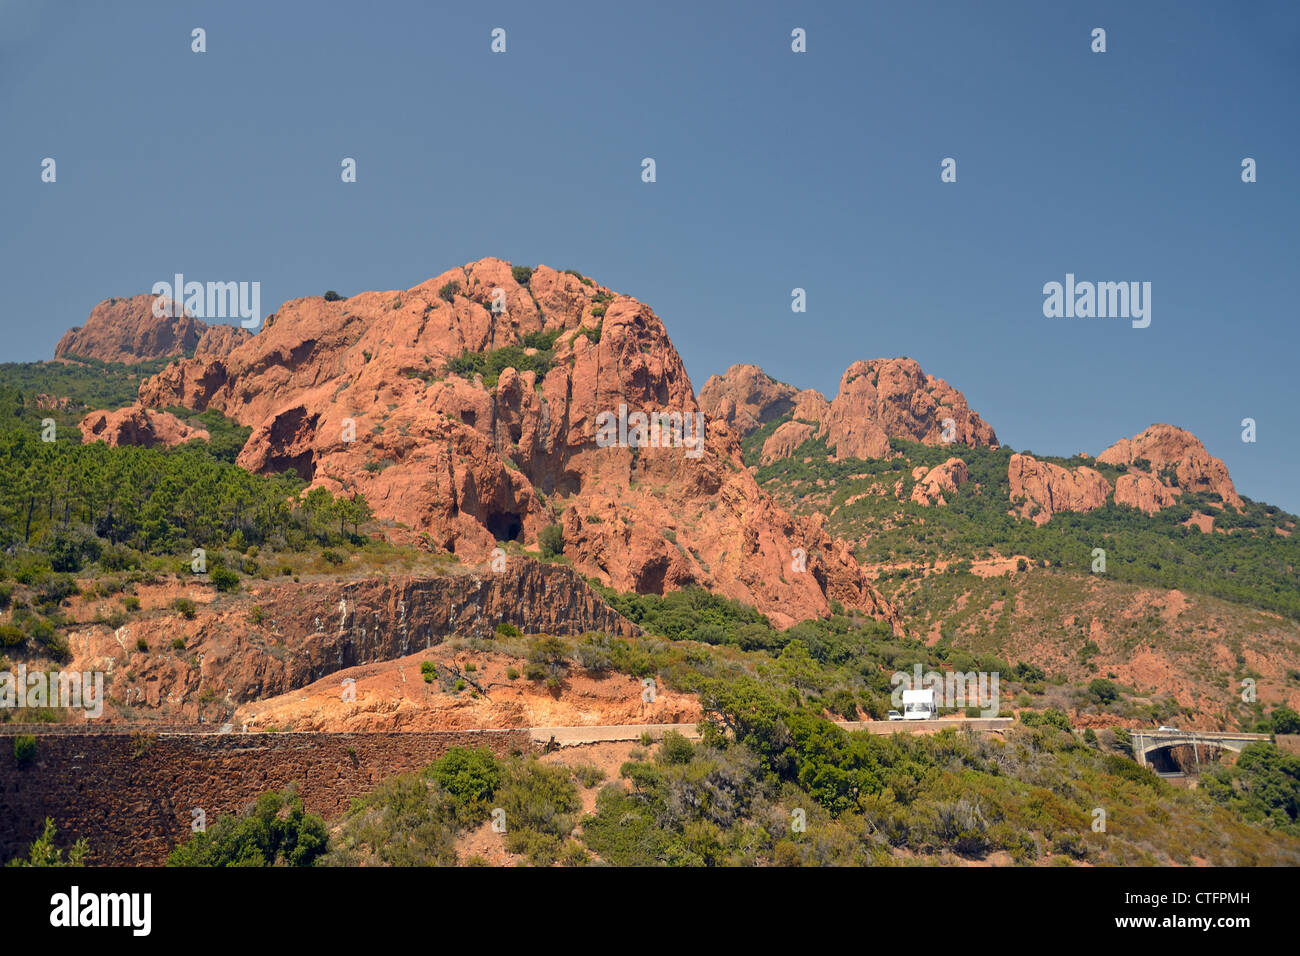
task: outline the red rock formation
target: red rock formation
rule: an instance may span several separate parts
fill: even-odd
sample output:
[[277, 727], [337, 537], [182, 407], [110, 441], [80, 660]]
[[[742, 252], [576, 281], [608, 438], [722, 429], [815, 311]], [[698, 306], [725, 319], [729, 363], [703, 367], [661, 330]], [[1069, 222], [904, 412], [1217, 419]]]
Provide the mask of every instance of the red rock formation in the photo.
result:
[[[764, 423], [792, 412], [794, 420], [815, 422], [815, 437], [824, 438], [837, 458], [877, 458], [889, 456], [889, 438], [901, 438], [932, 445], [946, 444], [944, 420], [952, 419], [951, 443], [960, 445], [997, 447], [995, 431], [970, 409], [964, 397], [943, 380], [925, 375], [914, 359], [900, 358], [854, 362], [842, 376], [839, 393], [831, 403], [813, 389], [797, 392], [790, 386], [777, 383], [754, 365], [735, 365], [723, 375], [711, 377], [701, 394], [701, 405], [711, 416], [726, 419], [743, 437]], [[771, 449], [787, 448], [793, 432], [787, 431], [785, 440]]]
[[243, 327], [226, 324], [207, 326], [193, 353], [195, 358], [219, 358], [225, 356], [252, 337], [252, 333]]
[[807, 422], [821, 422], [828, 416], [830, 408], [830, 404], [820, 392], [810, 389], [806, 389], [799, 392], [794, 396], [792, 413], [795, 420]]
[[772, 378], [759, 367], [751, 364], [732, 365], [723, 376], [712, 375], [699, 392], [699, 403], [711, 419], [721, 419], [728, 422], [738, 437], [745, 437], [765, 423], [786, 414], [793, 408], [796, 389]]
[[[335, 303], [312, 297], [288, 302], [251, 338], [222, 358], [178, 361], [140, 386], [141, 401], [150, 406], [212, 407], [254, 430], [238, 461], [254, 472], [293, 469], [318, 486], [364, 493], [377, 514], [470, 561], [483, 560], [498, 540], [536, 541], [540, 530], [560, 518], [567, 555], [581, 571], [621, 589], [657, 593], [695, 583], [756, 606], [780, 625], [827, 612], [830, 597], [900, 624], [896, 612], [878, 597], [849, 553], [815, 523], [797, 521], [773, 504], [742, 465], [737, 436], [723, 421], [707, 421], [702, 452], [696, 457], [683, 447], [602, 447], [596, 443], [597, 417], [620, 409], [694, 416], [700, 409], [685, 370], [658, 317], [639, 301], [542, 266], [521, 286], [503, 260], [486, 259], [447, 272], [404, 292], [367, 292]], [[492, 386], [446, 370], [450, 359], [520, 344], [524, 335], [557, 332], [550, 369], [544, 375], [505, 369]], [[807, 552], [807, 574], [791, 571], [794, 550]], [[504, 290], [505, 312], [490, 312], [494, 289]]]
[[92, 358], [107, 362], [135, 363], [158, 358], [186, 354], [195, 349], [207, 328], [204, 323], [187, 315], [175, 318], [170, 316], [154, 317], [153, 310], [155, 295], [138, 295], [127, 298], [111, 298], [100, 302], [91, 312], [85, 325], [69, 330], [60, 340], [55, 349], [55, 358]]
[[[1133, 438], [1120, 440], [1098, 456], [1097, 460], [1105, 464], [1130, 466], [1130, 474], [1145, 474], [1162, 487], [1164, 492], [1155, 492], [1150, 483], [1139, 480], [1125, 483], [1125, 500], [1121, 501], [1118, 483], [1115, 500], [1136, 507], [1150, 506], [1155, 510], [1172, 503], [1177, 495], [1183, 491], [1216, 493], [1224, 503], [1240, 509], [1244, 504], [1236, 492], [1224, 462], [1209, 454], [1200, 440], [1186, 430], [1165, 424], [1154, 424]], [[1150, 463], [1150, 472], [1132, 472], [1133, 464], [1144, 459]], [[1163, 476], [1170, 468], [1175, 478], [1173, 483], [1166, 481]]]
[[945, 492], [954, 493], [958, 487], [969, 480], [969, 469], [962, 459], [954, 457], [926, 472], [913, 488], [911, 498], [913, 502], [924, 505], [937, 504], [941, 506], [946, 505]]
[[789, 456], [802, 444], [814, 435], [816, 427], [800, 421], [787, 421], [780, 425], [764, 443], [761, 453], [761, 461], [764, 465]]
[[[833, 448], [837, 457], [882, 457], [888, 453], [888, 438], [903, 438], [931, 445], [944, 444], [944, 419], [953, 421], [952, 444], [993, 447], [998, 444], [993, 429], [969, 408], [963, 396], [941, 379], [925, 375], [914, 359], [902, 358], [854, 362], [842, 376], [839, 393], [832, 403], [826, 423], [828, 444]], [[864, 418], [872, 427], [864, 428], [859, 424]]]
[[[528, 633], [576, 635], [592, 630], [625, 637], [642, 631], [611, 609], [573, 568], [511, 557], [500, 572], [453, 567], [450, 573], [433, 577], [371, 577], [350, 581], [306, 581], [295, 585], [277, 580], [253, 586], [250, 598], [210, 605], [198, 601], [199, 613], [188, 622], [173, 614], [140, 618], [118, 629], [94, 623], [72, 632], [73, 668], [113, 673], [113, 699], [164, 714], [169, 721], [228, 720], [221, 712], [241, 703], [284, 693], [351, 666], [395, 659], [431, 647], [452, 636], [491, 639], [498, 622], [512, 623]], [[164, 647], [177, 637], [185, 639], [190, 655], [136, 655], [133, 650], [141, 637], [152, 647]], [[255, 601], [263, 613], [260, 625], [248, 623], [249, 604]], [[202, 578], [195, 580], [195, 596], [212, 593]], [[267, 643], [279, 644], [282, 653], [265, 654]]]
[[1040, 525], [1047, 523], [1054, 513], [1065, 511], [1087, 512], [1103, 506], [1111, 490], [1110, 484], [1099, 472], [1087, 467], [1080, 467], [1073, 470], [1038, 460], [1028, 455], [1013, 454], [1009, 461], [1010, 500], [1013, 504], [1021, 503], [1020, 514]]
[[86, 416], [79, 425], [84, 442], [102, 441], [112, 446], [125, 445], [137, 445], [146, 447], [179, 445], [194, 439], [209, 440], [210, 435], [206, 430], [193, 428], [171, 414], [146, 408], [137, 404], [115, 411], [95, 411]]
[[1149, 515], [1157, 512], [1163, 508], [1176, 502], [1176, 492], [1149, 474], [1141, 473], [1119, 475], [1116, 481], [1114, 491], [1114, 502], [1139, 509]]

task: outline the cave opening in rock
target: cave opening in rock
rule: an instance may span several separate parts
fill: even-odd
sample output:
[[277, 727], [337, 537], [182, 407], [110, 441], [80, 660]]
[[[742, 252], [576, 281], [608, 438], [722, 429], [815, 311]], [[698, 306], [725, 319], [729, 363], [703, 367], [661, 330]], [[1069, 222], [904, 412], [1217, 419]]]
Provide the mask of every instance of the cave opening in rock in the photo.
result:
[[485, 521], [485, 526], [497, 541], [522, 541], [523, 522], [522, 516], [509, 512], [495, 512], [488, 515]]
[[636, 577], [635, 589], [638, 594], [664, 594], [665, 581], [669, 563], [666, 557], [657, 557], [645, 563]]

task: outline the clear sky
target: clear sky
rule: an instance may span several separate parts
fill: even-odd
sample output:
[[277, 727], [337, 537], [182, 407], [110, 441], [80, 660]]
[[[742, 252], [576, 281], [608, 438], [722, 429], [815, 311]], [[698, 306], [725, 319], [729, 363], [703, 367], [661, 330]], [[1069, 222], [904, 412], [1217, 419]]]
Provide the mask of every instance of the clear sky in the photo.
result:
[[[651, 305], [664, 320], [696, 386], [736, 362], [756, 362], [780, 380], [833, 393], [852, 359], [908, 355], [961, 390], [1007, 445], [1044, 454], [1095, 453], [1157, 421], [1187, 427], [1228, 464], [1240, 493], [1300, 512], [1296, 434], [1300, 247], [1300, 4], [1295, 2], [948, 3], [598, 2], [530, 3], [0, 2], [0, 273], [5, 285], [0, 361], [47, 359], [60, 335], [106, 296], [138, 294], [181, 271], [188, 279], [261, 281], [263, 314], [298, 295], [404, 288], [483, 255], [577, 270]], [[1135, 330], [1127, 320], [1044, 318], [1042, 286], [1069, 273], [1081, 280], [1151, 282], [1151, 326]], [[807, 289], [807, 314], [790, 312], [792, 288]], [[357, 159], [358, 182], [340, 182], [342, 158]], [[1092, 28], [1106, 29], [1107, 53], [1090, 52]], [[57, 160], [57, 183], [41, 183], [42, 158]], [[957, 160], [957, 183], [939, 181], [944, 157]], [[1258, 182], [1241, 182], [1242, 158], [1256, 159]], [[191, 52], [192, 28], [206, 29], [207, 53]], [[657, 183], [641, 182], [642, 158], [656, 159]], [[807, 30], [807, 53], [791, 52], [793, 28]], [[1257, 420], [1257, 443], [1240, 440], [1244, 417]], [[494, 27], [506, 29], [506, 53], [490, 52]]]

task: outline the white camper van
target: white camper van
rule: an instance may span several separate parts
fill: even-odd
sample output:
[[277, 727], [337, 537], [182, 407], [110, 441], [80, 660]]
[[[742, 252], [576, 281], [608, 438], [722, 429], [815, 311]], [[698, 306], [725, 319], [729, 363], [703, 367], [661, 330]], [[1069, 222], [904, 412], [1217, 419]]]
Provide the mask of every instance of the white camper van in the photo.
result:
[[915, 690], [906, 690], [902, 691], [903, 719], [908, 720], [919, 720], [936, 719], [938, 715], [937, 693], [934, 688]]

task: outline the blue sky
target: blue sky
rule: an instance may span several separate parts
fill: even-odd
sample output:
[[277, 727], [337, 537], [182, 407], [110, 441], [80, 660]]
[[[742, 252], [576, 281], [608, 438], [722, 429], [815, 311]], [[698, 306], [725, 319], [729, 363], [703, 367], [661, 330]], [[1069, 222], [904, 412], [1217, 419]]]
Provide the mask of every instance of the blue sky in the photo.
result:
[[[1094, 453], [1158, 420], [1189, 428], [1227, 463], [1241, 493], [1300, 512], [1300, 452], [1293, 437], [1300, 291], [1300, 4], [1290, 3], [593, 3], [0, 3], [0, 260], [6, 292], [0, 361], [48, 358], [59, 336], [104, 297], [140, 293], [169, 278], [261, 281], [263, 313], [298, 295], [410, 287], [446, 269], [487, 255], [578, 270], [650, 304], [664, 320], [696, 386], [736, 362], [755, 362], [783, 381], [831, 393], [853, 359], [908, 355], [961, 390], [1006, 444], [1044, 454]], [[1042, 286], [1070, 272], [1082, 280], [1152, 282], [1152, 322], [1044, 318]], [[342, 157], [357, 158], [358, 183], [340, 182]], [[807, 289], [808, 313], [791, 314], [791, 288]], [[207, 53], [190, 52], [191, 28], [207, 29]], [[790, 52], [792, 28], [807, 29], [808, 53]], [[957, 183], [940, 183], [942, 158], [957, 159]], [[489, 52], [492, 28], [507, 30], [507, 53]], [[1107, 29], [1107, 53], [1090, 52], [1092, 28]], [[641, 183], [641, 159], [656, 158], [658, 182]], [[58, 182], [40, 182], [40, 161], [56, 158]], [[1258, 183], [1240, 182], [1245, 156], [1258, 161]], [[1257, 443], [1241, 442], [1242, 418], [1258, 421]]]

